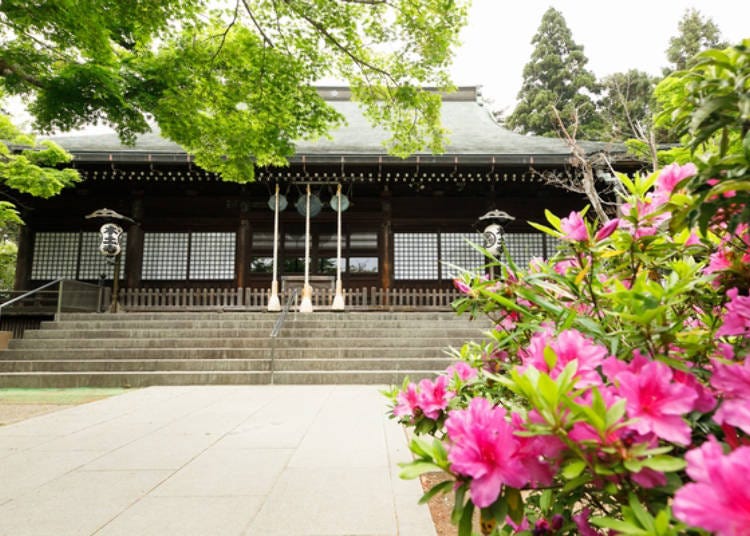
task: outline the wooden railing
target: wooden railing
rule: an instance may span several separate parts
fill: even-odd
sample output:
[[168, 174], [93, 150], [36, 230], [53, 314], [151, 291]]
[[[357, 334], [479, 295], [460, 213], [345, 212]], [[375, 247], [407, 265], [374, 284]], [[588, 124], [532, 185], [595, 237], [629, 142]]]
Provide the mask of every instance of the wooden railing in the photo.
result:
[[[238, 310], [267, 310], [269, 291], [265, 289], [242, 288], [232, 289], [201, 289], [153, 288], [151, 289], [121, 289], [119, 296], [119, 304], [124, 311], [162, 311], [221, 310], [225, 311]], [[350, 310], [450, 310], [450, 304], [461, 295], [456, 289], [429, 289], [399, 288], [387, 290], [375, 287], [344, 289], [346, 308]], [[330, 308], [335, 292], [330, 289], [313, 289], [313, 307], [322, 310]], [[108, 303], [111, 290], [105, 289], [104, 302]], [[282, 302], [286, 299], [286, 292], [280, 292], [279, 297]]]

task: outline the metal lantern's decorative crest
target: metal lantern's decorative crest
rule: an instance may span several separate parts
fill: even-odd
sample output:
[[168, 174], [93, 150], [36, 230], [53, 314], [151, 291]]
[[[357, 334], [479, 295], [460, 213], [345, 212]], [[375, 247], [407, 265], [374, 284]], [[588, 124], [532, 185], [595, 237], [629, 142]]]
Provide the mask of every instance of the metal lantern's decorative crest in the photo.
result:
[[477, 225], [478, 229], [483, 233], [484, 245], [485, 249], [492, 255], [498, 255], [504, 250], [504, 233], [503, 224], [516, 219], [514, 217], [503, 211], [495, 209], [486, 213], [478, 219]]

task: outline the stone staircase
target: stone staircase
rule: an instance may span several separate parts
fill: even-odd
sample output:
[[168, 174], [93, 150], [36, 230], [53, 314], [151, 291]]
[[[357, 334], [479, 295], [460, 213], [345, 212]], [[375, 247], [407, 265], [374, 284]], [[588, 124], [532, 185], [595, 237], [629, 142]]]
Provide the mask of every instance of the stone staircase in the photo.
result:
[[480, 340], [486, 324], [450, 313], [318, 312], [307, 315], [291, 312], [277, 338], [269, 337], [278, 314], [234, 312], [184, 313], [62, 314], [57, 321], [43, 323], [40, 330], [27, 330], [23, 339], [11, 340], [8, 349], [0, 353], [0, 387], [138, 387], [151, 385], [228, 384], [400, 384], [405, 376], [416, 379], [433, 375], [453, 362], [444, 352], [449, 346], [459, 347], [469, 339]]

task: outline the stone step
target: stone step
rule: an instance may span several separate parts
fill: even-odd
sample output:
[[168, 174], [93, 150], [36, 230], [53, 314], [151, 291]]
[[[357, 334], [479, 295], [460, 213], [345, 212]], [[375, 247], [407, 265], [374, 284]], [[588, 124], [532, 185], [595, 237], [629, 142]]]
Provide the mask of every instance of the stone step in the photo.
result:
[[[100, 330], [123, 329], [257, 329], [270, 333], [276, 321], [248, 321], [226, 320], [218, 320], [157, 320], [103, 321], [99, 320], [81, 321], [56, 321], [42, 322], [41, 326], [42, 330]], [[321, 328], [352, 329], [372, 328], [377, 329], [402, 329], [414, 327], [426, 328], [430, 327], [470, 329], [485, 329], [489, 324], [482, 322], [474, 322], [462, 319], [448, 320], [419, 320], [415, 319], [381, 320], [374, 319], [370, 320], [344, 320], [335, 322], [307, 320], [289, 320], [284, 324], [284, 328], [293, 327], [300, 329], [317, 329]]]
[[157, 372], [66, 372], [4, 373], [0, 374], [0, 388], [61, 388], [84, 387], [144, 387], [154, 385], [209, 385], [213, 384], [222, 385], [269, 384], [271, 376], [270, 372], [249, 371], [245, 372], [217, 372], [173, 371]]
[[139, 371], [147, 372], [154, 371], [214, 371], [218, 372], [235, 371], [270, 371], [271, 363], [269, 359], [175, 359], [137, 360], [129, 359], [65, 360], [55, 359], [53, 360], [30, 360], [0, 361], [0, 373], [7, 372], [106, 372]]
[[316, 348], [320, 349], [370, 347], [392, 348], [437, 347], [460, 346], [466, 339], [462, 337], [433, 337], [427, 338], [419, 337], [401, 338], [339, 337], [280, 337], [274, 340], [270, 338], [226, 338], [217, 340], [216, 338], [155, 338], [141, 339], [137, 338], [77, 339], [18, 339], [9, 341], [9, 349], [48, 349], [48, 350], [97, 348], [103, 350], [114, 350], [134, 348], [150, 349], [155, 348], [193, 349], [204, 348], [257, 348]]
[[271, 361], [270, 359], [212, 359], [206, 360], [194, 359], [133, 360], [129, 359], [115, 360], [108, 359], [94, 360], [36, 360], [0, 361], [0, 373], [77, 372], [142, 372], [195, 371], [205, 372], [256, 371], [293, 372], [316, 371], [339, 371], [422, 370], [431, 371], [444, 369], [454, 361], [447, 358], [430, 359], [426, 358], [396, 358], [354, 359], [338, 358], [322, 359], [288, 359]]
[[[232, 338], [255, 339], [268, 338], [271, 330], [247, 329], [223, 329], [205, 328], [187, 329], [183, 328], [175, 329], [140, 329], [54, 329], [30, 330], [25, 333], [23, 341], [34, 341], [52, 339], [120, 339], [189, 338], [213, 338], [217, 339]], [[322, 327], [318, 329], [306, 328], [302, 329], [297, 326], [289, 326], [280, 331], [279, 338], [287, 338], [328, 337], [337, 338], [354, 336], [372, 338], [396, 338], [417, 335], [421, 337], [459, 338], [464, 337], [468, 338], [482, 336], [479, 329], [454, 328], [448, 327], [443, 328], [427, 327], [421, 328], [401, 327], [386, 329], [380, 328], [364, 329], [364, 325], [354, 328], [340, 328]]]
[[405, 378], [415, 381], [425, 378], [434, 378], [438, 372], [423, 370], [387, 370], [385, 371], [329, 371], [307, 372], [283, 372], [273, 373], [274, 384], [320, 385], [331, 384], [368, 384], [401, 385]]
[[[138, 312], [116, 313], [61, 313], [57, 320], [66, 321], [96, 320], [105, 321], [158, 320], [215, 320], [219, 319], [240, 321], [258, 319], [271, 319], [275, 321], [281, 313], [257, 312]], [[287, 319], [299, 318], [330, 321], [335, 320], [396, 320], [401, 319], [428, 320], [453, 319], [457, 318], [454, 312], [359, 312], [353, 311], [337, 312], [317, 311], [310, 314], [291, 312], [287, 315]]]
[[149, 359], [258, 359], [269, 358], [273, 354], [274, 359], [284, 359], [387, 358], [433, 358], [445, 355], [445, 347], [426, 346], [415, 348], [394, 348], [372, 347], [315, 349], [311, 348], [277, 348], [272, 351], [267, 348], [169, 348], [131, 348], [109, 349], [94, 348], [46, 349], [10, 349], [0, 353], [0, 362], [4, 360], [41, 360], [60, 359], [64, 360]]
[[396, 371], [407, 370], [438, 371], [443, 370], [456, 361], [449, 358], [439, 358], [435, 359], [425, 358], [414, 359], [402, 358], [356, 359], [345, 359], [340, 358], [328, 359], [310, 358], [312, 359], [290, 359], [274, 360], [273, 365], [274, 374], [285, 372], [344, 371]]

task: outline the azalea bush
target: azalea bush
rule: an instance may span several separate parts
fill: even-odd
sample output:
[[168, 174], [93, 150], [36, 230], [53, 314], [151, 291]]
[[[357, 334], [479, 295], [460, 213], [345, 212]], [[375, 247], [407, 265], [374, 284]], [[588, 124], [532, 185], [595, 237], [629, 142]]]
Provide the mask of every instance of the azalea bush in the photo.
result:
[[390, 393], [393, 417], [414, 430], [414, 462], [404, 466], [402, 477], [415, 478], [426, 472], [443, 471], [451, 477], [424, 494], [423, 502], [440, 492], [456, 495], [452, 519], [462, 535], [471, 534], [474, 510], [480, 510], [481, 534], [750, 534], [750, 489], [745, 482], [750, 472], [750, 299], [750, 227], [746, 224], [727, 226], [725, 218], [717, 218], [703, 230], [670, 226], [673, 212], [691, 201], [691, 193], [683, 188], [697, 174], [697, 166], [674, 164], [648, 176], [619, 177], [629, 194], [621, 202], [619, 216], [602, 227], [577, 211], [561, 218], [547, 212], [547, 223], [532, 225], [563, 243], [555, 257], [518, 267], [510, 257], [493, 260], [495, 280], [470, 272], [455, 282], [465, 295], [453, 305], [459, 313], [490, 320], [486, 340], [454, 350], [458, 362], [436, 378], [408, 383]]

